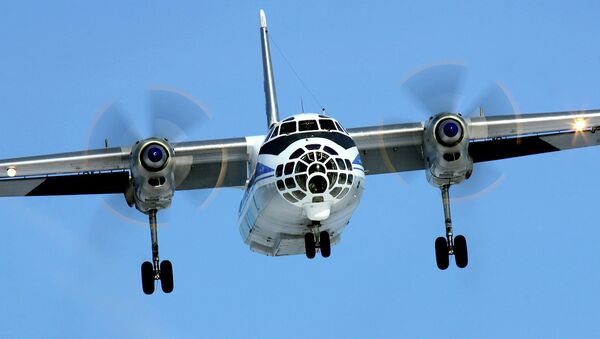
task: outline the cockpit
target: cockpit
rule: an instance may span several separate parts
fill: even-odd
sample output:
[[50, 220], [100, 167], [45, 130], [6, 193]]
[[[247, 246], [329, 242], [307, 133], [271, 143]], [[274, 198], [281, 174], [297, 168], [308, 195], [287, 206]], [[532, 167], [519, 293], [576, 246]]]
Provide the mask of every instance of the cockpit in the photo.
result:
[[346, 130], [335, 120], [324, 115], [310, 114], [302, 114], [294, 116], [285, 119], [279, 123], [273, 126], [265, 139], [266, 142], [279, 136], [316, 131], [341, 132], [339, 133], [347, 134]]

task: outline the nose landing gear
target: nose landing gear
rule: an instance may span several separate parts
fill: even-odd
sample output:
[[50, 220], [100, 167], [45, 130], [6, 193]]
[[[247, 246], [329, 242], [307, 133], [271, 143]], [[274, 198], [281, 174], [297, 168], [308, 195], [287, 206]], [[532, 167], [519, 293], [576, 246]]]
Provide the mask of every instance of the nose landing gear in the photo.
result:
[[315, 258], [316, 254], [316, 249], [319, 248], [322, 256], [327, 259], [331, 254], [331, 243], [330, 234], [326, 231], [319, 231], [320, 223], [316, 222], [312, 222], [314, 223], [310, 226], [311, 232], [305, 234], [305, 249], [307, 258], [311, 259]]
[[465, 237], [461, 235], [453, 236], [453, 231], [450, 210], [449, 191], [450, 185], [443, 185], [439, 188], [441, 189], [445, 220], [446, 237], [438, 237], [435, 242], [435, 252], [437, 265], [440, 270], [444, 270], [448, 268], [449, 264], [449, 256], [454, 255], [456, 264], [459, 268], [465, 268], [468, 264], [468, 256], [467, 245]]
[[153, 294], [155, 287], [155, 281], [160, 279], [162, 289], [164, 293], [171, 293], [174, 287], [173, 278], [173, 270], [171, 262], [167, 260], [160, 262], [159, 255], [157, 233], [157, 222], [156, 218], [157, 210], [152, 210], [148, 212], [149, 218], [149, 223], [151, 232], [152, 250], [152, 257], [153, 259], [152, 263], [148, 261], [144, 262], [141, 266], [142, 287], [145, 294]]

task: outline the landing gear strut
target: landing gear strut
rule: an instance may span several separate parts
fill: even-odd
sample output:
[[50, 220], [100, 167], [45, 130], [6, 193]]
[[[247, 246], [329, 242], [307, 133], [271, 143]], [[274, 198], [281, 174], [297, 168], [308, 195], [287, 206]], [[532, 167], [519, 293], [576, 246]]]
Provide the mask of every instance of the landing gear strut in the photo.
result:
[[309, 226], [311, 231], [305, 234], [305, 249], [307, 258], [311, 259], [315, 258], [316, 254], [316, 249], [319, 248], [322, 256], [325, 258], [329, 257], [331, 254], [331, 243], [330, 234], [326, 231], [320, 231], [320, 222], [314, 222]]
[[449, 256], [454, 255], [456, 264], [459, 268], [465, 268], [468, 264], [468, 256], [466, 240], [464, 236], [460, 235], [453, 237], [453, 231], [450, 210], [450, 206], [449, 191], [450, 185], [443, 185], [439, 188], [441, 189], [445, 220], [446, 237], [438, 237], [435, 242], [435, 246], [436, 262], [439, 269], [444, 270], [448, 268], [449, 264]]
[[173, 271], [171, 262], [167, 260], [160, 262], [157, 235], [157, 220], [156, 218], [157, 210], [153, 209], [148, 212], [151, 235], [152, 247], [152, 263], [148, 261], [144, 262], [141, 267], [142, 285], [144, 293], [149, 295], [153, 293], [155, 289], [155, 281], [160, 279], [162, 289], [164, 293], [171, 293], [174, 287], [173, 278]]

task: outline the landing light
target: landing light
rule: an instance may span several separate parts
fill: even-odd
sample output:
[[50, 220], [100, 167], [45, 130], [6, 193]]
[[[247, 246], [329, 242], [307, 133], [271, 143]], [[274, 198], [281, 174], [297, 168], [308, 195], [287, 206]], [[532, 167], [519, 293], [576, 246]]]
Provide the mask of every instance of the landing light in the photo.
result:
[[585, 120], [581, 119], [577, 119], [575, 122], [574, 127], [577, 132], [581, 132], [582, 131], [586, 128], [586, 124]]
[[9, 177], [12, 177], [16, 176], [16, 169], [14, 168], [8, 168], [6, 172]]

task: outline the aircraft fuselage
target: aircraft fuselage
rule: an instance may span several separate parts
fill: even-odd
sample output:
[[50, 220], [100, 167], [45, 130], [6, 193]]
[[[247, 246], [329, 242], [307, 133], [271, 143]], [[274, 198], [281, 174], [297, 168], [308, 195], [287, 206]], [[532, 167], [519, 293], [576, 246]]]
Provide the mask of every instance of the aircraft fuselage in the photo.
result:
[[253, 173], [246, 187], [246, 191], [239, 210], [239, 226], [242, 237], [252, 250], [267, 255], [275, 256], [305, 253], [304, 235], [317, 223], [320, 230], [329, 232], [332, 244], [338, 243], [341, 234], [359, 203], [364, 186], [364, 171], [358, 150], [353, 140], [336, 121], [326, 116], [314, 114], [300, 114], [273, 125], [259, 150]]

